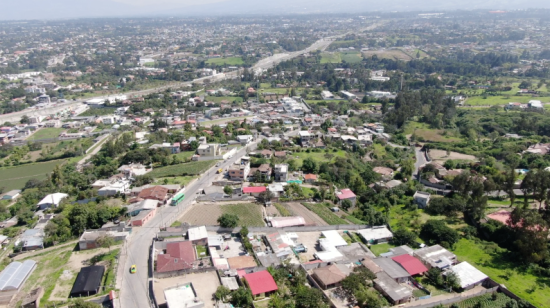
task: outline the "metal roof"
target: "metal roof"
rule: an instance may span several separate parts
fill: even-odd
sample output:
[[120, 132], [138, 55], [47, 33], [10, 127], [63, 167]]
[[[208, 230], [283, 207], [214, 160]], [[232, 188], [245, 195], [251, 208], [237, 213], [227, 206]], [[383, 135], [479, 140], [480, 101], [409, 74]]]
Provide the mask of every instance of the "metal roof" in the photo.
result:
[[392, 278], [395, 279], [407, 277], [410, 277], [410, 274], [398, 264], [393, 260], [388, 258], [376, 258], [378, 259], [373, 259], [374, 264], [375, 263], [385, 272]]
[[32, 260], [27, 260], [22, 263], [20, 262], [13, 262], [8, 265], [0, 275], [0, 291], [15, 290], [19, 289], [35, 267], [36, 266], [36, 262]]

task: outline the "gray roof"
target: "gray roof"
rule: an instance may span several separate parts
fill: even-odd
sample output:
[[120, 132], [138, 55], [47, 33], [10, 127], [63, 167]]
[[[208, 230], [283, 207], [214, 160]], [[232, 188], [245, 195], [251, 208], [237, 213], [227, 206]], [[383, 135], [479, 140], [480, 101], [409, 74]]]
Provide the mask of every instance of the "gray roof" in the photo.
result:
[[23, 243], [23, 247], [43, 246], [44, 235], [44, 231], [41, 229], [27, 229], [21, 236], [21, 240]]
[[415, 256], [434, 267], [443, 268], [450, 265], [453, 261], [456, 262], [456, 255], [439, 245], [434, 245], [429, 247], [425, 247], [414, 251], [414, 256]]
[[222, 285], [226, 287], [231, 290], [235, 290], [239, 288], [238, 282], [237, 281], [235, 277], [221, 277], [221, 281]]
[[396, 262], [389, 258], [376, 258], [378, 259], [373, 259], [373, 262], [377, 264], [382, 270], [388, 274], [388, 276], [394, 279], [402, 278], [406, 277], [410, 277], [410, 274], [397, 263]]
[[374, 283], [380, 287], [386, 295], [390, 297], [394, 302], [399, 300], [406, 299], [412, 296], [412, 292], [409, 288], [398, 283], [391, 277], [385, 272], [378, 272], [377, 275], [377, 279], [374, 280]]
[[21, 190], [12, 190], [4, 194], [4, 196], [10, 196], [12, 197], [16, 195], [21, 193]]
[[356, 243], [352, 243], [351, 245], [345, 246], [337, 247], [337, 250], [344, 255], [347, 259], [351, 261], [360, 260], [366, 257], [370, 258], [374, 258], [376, 256], [367, 248], [360, 245], [362, 244]]

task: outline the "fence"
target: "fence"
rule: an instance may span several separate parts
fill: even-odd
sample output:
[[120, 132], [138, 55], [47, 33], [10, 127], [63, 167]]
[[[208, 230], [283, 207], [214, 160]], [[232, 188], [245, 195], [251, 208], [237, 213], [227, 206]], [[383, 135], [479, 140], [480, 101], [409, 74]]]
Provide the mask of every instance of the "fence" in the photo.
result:
[[216, 267], [212, 266], [210, 267], [204, 267], [193, 269], [194, 268], [189, 269], [185, 269], [176, 271], [165, 272], [159, 273], [158, 272], [154, 273], [154, 278], [158, 278], [160, 279], [173, 277], [182, 276], [187, 274], [200, 273], [215, 271], [217, 270]]
[[[288, 232], [314, 232], [318, 231], [341, 230], [358, 230], [368, 228], [371, 226], [363, 225], [329, 225], [327, 226], [298, 226], [278, 228], [268, 227], [250, 227], [247, 229], [251, 232], [271, 232], [275, 231], [280, 230]], [[219, 233], [236, 233], [240, 232], [241, 227], [231, 228], [225, 228], [218, 226], [206, 226], [207, 231], [211, 231]]]

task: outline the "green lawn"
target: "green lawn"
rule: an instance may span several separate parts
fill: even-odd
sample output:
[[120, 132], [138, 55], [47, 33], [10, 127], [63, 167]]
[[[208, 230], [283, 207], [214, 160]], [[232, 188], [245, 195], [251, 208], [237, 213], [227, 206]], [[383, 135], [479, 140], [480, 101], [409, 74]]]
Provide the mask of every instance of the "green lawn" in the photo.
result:
[[51, 173], [56, 165], [65, 163], [66, 160], [57, 160], [41, 163], [29, 164], [12, 167], [0, 168], [0, 187], [4, 187], [7, 191], [15, 189], [22, 189], [27, 181], [31, 179], [37, 179], [41, 180], [46, 178], [49, 173]]
[[330, 225], [338, 225], [343, 224], [341, 225], [350, 224], [345, 220], [333, 213], [325, 203], [302, 203], [304, 206], [316, 214], [327, 223]]
[[[295, 159], [297, 163], [302, 164], [304, 159], [308, 158], [308, 157], [312, 158], [317, 162], [319, 163], [324, 162], [333, 161], [337, 158], [335, 157], [340, 157], [344, 158], [346, 156], [346, 152], [343, 150], [338, 150], [337, 152], [329, 151], [327, 154], [324, 150], [320, 152], [309, 152], [311, 153], [303, 152], [296, 152], [292, 154], [292, 159]], [[330, 156], [325, 156], [325, 155], [329, 155]]]
[[111, 115], [115, 113], [116, 111], [116, 107], [107, 107], [103, 108], [92, 108], [87, 110], [78, 116], [98, 116]]
[[462, 139], [449, 135], [445, 135], [445, 130], [432, 129], [428, 125], [424, 123], [414, 122], [410, 121], [405, 125], [404, 132], [406, 135], [410, 135], [415, 134], [417, 138], [422, 139], [426, 141], [441, 142], [457, 142]]
[[215, 160], [208, 161], [199, 161], [167, 166], [154, 169], [147, 174], [155, 178], [161, 178], [168, 177], [181, 176], [198, 175], [204, 172], [212, 166], [218, 161]]
[[199, 245], [195, 245], [196, 249], [197, 256], [198, 258], [207, 257], [208, 255], [208, 251], [206, 246]]
[[214, 103], [219, 103], [224, 100], [229, 102], [231, 103], [234, 101], [238, 101], [236, 102], [240, 103], [244, 100], [243, 99], [242, 97], [226, 96], [207, 96], [207, 101], [216, 102]]
[[360, 52], [344, 52], [342, 53], [341, 54], [341, 60], [346, 62], [349, 63], [360, 63], [363, 59], [363, 58]]
[[193, 151], [185, 151], [177, 154], [173, 154], [176, 156], [181, 160], [191, 159], [190, 158], [196, 153]]
[[245, 63], [244, 62], [241, 57], [231, 57], [227, 58], [212, 58], [207, 60], [206, 62], [207, 64], [224, 65], [242, 65]]
[[65, 131], [67, 129], [59, 128], [43, 128], [38, 130], [27, 139], [30, 140], [35, 140], [46, 139], [57, 138], [61, 132]]
[[[550, 307], [550, 291], [547, 287], [541, 288], [539, 283], [544, 283], [548, 286], [550, 283], [550, 278], [538, 277], [530, 274], [523, 270], [517, 268], [517, 262], [510, 261], [511, 259], [510, 253], [506, 249], [498, 248], [494, 249], [495, 244], [486, 245], [482, 244], [476, 244], [473, 240], [461, 239], [455, 246], [454, 252], [457, 256], [459, 261], [467, 261], [495, 281], [506, 286], [511, 291], [522, 298], [527, 300], [537, 307]], [[513, 271], [513, 276], [508, 278], [505, 272], [509, 270]], [[533, 293], [532, 286], [539, 286]]]
[[382, 243], [380, 244], [372, 245], [368, 248], [377, 256], [381, 255], [380, 254], [388, 252], [390, 248], [397, 247], [389, 243]]
[[341, 63], [342, 61], [342, 59], [340, 53], [335, 52], [333, 53], [323, 53], [322, 56], [321, 60], [321, 64], [330, 63]]
[[233, 214], [239, 216], [239, 226], [256, 227], [261, 227], [265, 226], [262, 216], [261, 205], [249, 203], [247, 204], [243, 204], [225, 205], [221, 206], [222, 212], [225, 214]]
[[538, 98], [534, 98], [530, 96], [510, 96], [507, 98], [504, 96], [489, 96], [485, 99], [481, 96], [474, 96], [467, 99], [464, 104], [467, 105], [478, 106], [491, 105], [506, 105], [510, 102], [514, 102], [527, 103], [531, 100], [540, 100], [544, 103], [549, 101], [550, 99], [542, 97]]
[[[194, 179], [198, 177], [196, 176], [177, 176], [175, 177], [174, 177], [157, 178], [157, 181], [152, 185], [157, 185], [172, 184], [178, 184], [186, 186], [189, 183]], [[164, 179], [165, 180], [167, 181], [165, 183]]]

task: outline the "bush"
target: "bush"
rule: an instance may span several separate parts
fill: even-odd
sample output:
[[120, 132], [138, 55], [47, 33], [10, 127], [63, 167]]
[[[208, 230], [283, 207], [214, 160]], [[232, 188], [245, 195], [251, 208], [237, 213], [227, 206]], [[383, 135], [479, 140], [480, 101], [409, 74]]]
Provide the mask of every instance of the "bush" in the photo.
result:
[[233, 228], [237, 227], [239, 221], [239, 217], [237, 215], [231, 214], [225, 213], [227, 214], [222, 214], [217, 220], [221, 227], [228, 228]]

